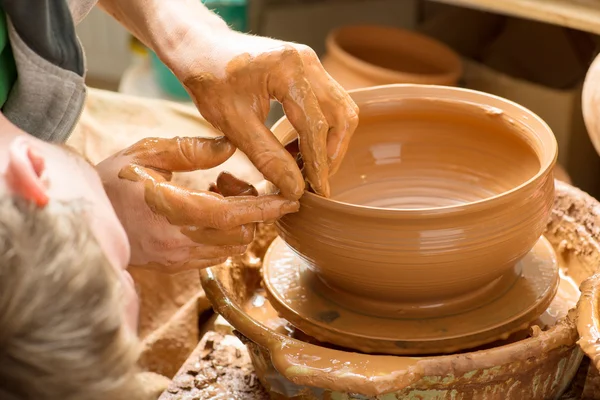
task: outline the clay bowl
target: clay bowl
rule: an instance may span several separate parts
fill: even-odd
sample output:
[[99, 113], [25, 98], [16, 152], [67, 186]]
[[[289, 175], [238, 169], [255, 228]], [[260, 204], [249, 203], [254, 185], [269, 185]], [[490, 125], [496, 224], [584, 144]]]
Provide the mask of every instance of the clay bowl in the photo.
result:
[[[256, 290], [260, 290], [260, 275], [256, 269], [246, 268], [240, 270], [224, 265], [201, 271], [201, 280], [208, 298], [216, 309], [242, 336], [249, 349], [258, 376], [273, 398], [316, 399], [358, 398], [363, 399], [416, 399], [449, 400], [453, 399], [510, 400], [537, 400], [558, 399], [570, 382], [584, 356], [577, 345], [576, 313], [571, 315], [552, 326], [523, 339], [497, 345], [482, 350], [443, 356], [417, 357], [404, 357], [366, 354], [324, 347], [299, 338], [290, 337], [280, 326], [267, 326], [260, 321], [260, 316], [251, 317], [245, 310]], [[554, 207], [546, 226], [545, 237], [550, 241], [561, 263], [561, 269], [577, 285], [596, 272], [600, 256], [600, 244], [593, 232], [600, 232], [600, 218], [590, 216], [600, 205], [597, 201], [586, 194], [566, 184], [558, 182]]]
[[342, 27], [331, 32], [326, 39], [326, 53], [322, 60], [323, 65], [332, 77], [348, 90], [365, 87], [399, 83], [410, 83], [444, 85], [455, 85], [462, 74], [462, 64], [459, 56], [443, 43], [418, 33], [392, 27], [366, 25]]
[[[327, 199], [308, 192], [300, 200], [300, 212], [285, 216], [276, 223], [280, 236], [333, 291], [344, 297], [344, 303], [376, 312], [388, 308], [402, 310], [421, 304], [420, 310], [432, 310], [443, 304], [458, 304], [463, 299], [475, 299], [494, 287], [494, 281], [512, 268], [533, 246], [540, 237], [551, 209], [554, 193], [553, 167], [557, 157], [557, 144], [550, 128], [537, 116], [519, 105], [495, 96], [470, 90], [431, 85], [391, 85], [356, 90], [350, 93], [361, 109], [360, 122], [340, 170], [330, 179], [331, 198]], [[290, 143], [297, 135], [285, 117], [272, 130], [282, 143]]]

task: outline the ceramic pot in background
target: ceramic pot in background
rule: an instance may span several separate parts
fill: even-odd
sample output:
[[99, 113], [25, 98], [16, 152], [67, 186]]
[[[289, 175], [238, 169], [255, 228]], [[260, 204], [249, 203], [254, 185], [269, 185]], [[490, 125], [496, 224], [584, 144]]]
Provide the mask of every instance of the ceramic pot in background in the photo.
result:
[[591, 141], [597, 153], [600, 154], [600, 69], [600, 54], [593, 62], [588, 70], [584, 83], [582, 93], [582, 110], [586, 128]]
[[[328, 199], [307, 192], [302, 198], [300, 212], [283, 216], [276, 224], [281, 237], [328, 285], [350, 295], [375, 302], [426, 303], [455, 298], [485, 287], [511, 269], [533, 246], [542, 234], [552, 206], [554, 187], [553, 170], [557, 155], [557, 145], [552, 131], [540, 118], [517, 104], [485, 93], [449, 87], [425, 85], [391, 85], [351, 91], [351, 95], [361, 109], [361, 119], [340, 169], [330, 180], [332, 196]], [[288, 120], [282, 119], [272, 129], [282, 143], [287, 143], [297, 136]]]
[[409, 83], [443, 85], [455, 86], [462, 73], [462, 64], [459, 56], [444, 44], [421, 34], [393, 27], [377, 26], [348, 26], [331, 31], [326, 40], [326, 53], [322, 60], [323, 65], [330, 75], [347, 90], [365, 87], [399, 83]]

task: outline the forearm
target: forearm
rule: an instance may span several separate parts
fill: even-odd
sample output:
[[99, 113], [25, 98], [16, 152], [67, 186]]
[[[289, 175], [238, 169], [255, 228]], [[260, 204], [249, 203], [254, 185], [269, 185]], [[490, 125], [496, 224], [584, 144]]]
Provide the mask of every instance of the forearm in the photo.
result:
[[198, 0], [101, 0], [98, 5], [117, 20], [142, 42], [156, 53], [159, 57], [165, 61], [175, 58], [178, 50], [193, 28], [196, 41], [200, 32], [200, 39], [205, 38], [207, 43], [212, 43], [215, 38], [229, 30], [226, 23], [218, 16], [209, 10]]

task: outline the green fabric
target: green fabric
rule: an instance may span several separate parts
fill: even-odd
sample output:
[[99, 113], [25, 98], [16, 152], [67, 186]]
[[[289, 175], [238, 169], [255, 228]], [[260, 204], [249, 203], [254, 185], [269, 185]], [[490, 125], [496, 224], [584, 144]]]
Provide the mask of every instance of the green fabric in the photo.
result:
[[6, 18], [5, 14], [0, 8], [0, 108], [3, 107], [16, 80], [17, 76], [16, 66], [11, 47], [9, 42]]

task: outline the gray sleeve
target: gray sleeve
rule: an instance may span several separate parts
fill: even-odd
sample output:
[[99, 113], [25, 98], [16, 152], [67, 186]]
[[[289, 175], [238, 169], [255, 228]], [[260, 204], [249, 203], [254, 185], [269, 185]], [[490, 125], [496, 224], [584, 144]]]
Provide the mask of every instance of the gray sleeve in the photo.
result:
[[27, 46], [40, 56], [56, 66], [73, 72], [81, 76], [84, 76], [84, 58], [76, 36], [74, 23], [66, 0], [0, 0], [0, 6], [11, 20], [17, 32]]

